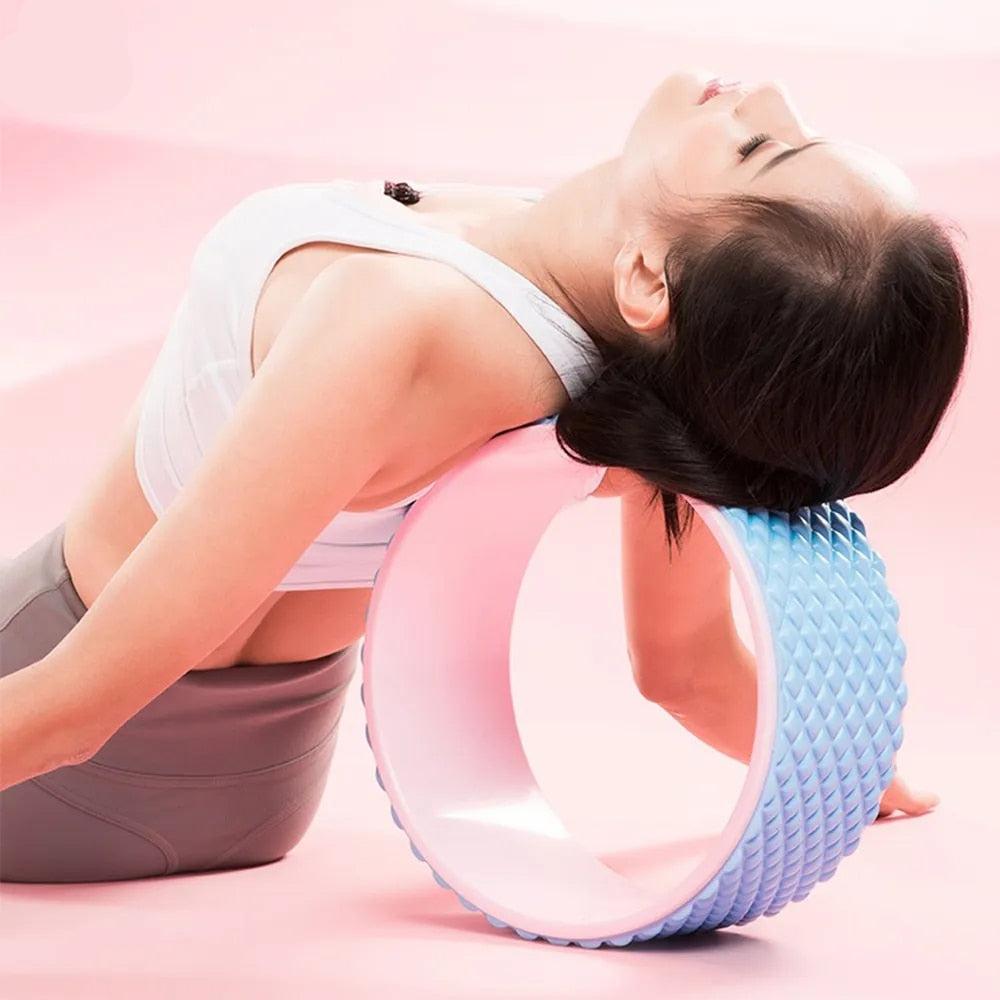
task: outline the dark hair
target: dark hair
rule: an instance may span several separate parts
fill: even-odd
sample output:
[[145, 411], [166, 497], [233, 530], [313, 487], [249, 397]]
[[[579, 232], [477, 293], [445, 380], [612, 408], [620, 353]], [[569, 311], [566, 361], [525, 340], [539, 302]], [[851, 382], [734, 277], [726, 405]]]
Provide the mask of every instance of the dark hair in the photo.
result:
[[557, 414], [555, 433], [562, 449], [585, 464], [629, 467], [659, 491], [668, 541], [681, 542], [677, 493], [720, 506], [759, 507], [792, 513], [802, 507], [881, 489], [905, 474], [924, 453], [956, 391], [967, 351], [969, 298], [965, 271], [943, 225], [929, 214], [883, 215], [825, 203], [740, 194], [714, 199], [682, 220], [663, 263], [670, 305], [667, 335], [654, 340], [639, 334], [598, 339], [598, 376]]

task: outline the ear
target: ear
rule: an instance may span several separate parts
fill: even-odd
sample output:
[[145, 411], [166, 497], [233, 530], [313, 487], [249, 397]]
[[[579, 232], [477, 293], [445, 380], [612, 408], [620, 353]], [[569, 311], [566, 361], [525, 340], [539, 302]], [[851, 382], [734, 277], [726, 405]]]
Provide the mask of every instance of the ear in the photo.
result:
[[631, 328], [640, 333], [664, 333], [669, 316], [669, 296], [662, 267], [654, 268], [648, 266], [642, 250], [634, 240], [630, 239], [619, 249], [614, 261], [614, 292], [618, 308], [622, 316]]

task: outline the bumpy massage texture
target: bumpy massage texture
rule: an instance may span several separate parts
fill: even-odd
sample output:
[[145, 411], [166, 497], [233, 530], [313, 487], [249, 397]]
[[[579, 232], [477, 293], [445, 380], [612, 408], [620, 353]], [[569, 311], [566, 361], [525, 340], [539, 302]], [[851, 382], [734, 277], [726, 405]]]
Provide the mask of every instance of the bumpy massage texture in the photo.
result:
[[749, 613], [758, 672], [758, 713], [752, 756], [740, 797], [713, 849], [668, 893], [655, 893], [605, 866], [571, 837], [538, 789], [517, 734], [510, 689], [509, 640], [518, 588], [536, 544], [557, 512], [593, 492], [605, 471], [573, 461], [557, 445], [550, 417], [493, 438], [466, 462], [450, 470], [406, 514], [375, 580], [361, 652], [367, 736], [376, 760], [376, 779], [390, 799], [392, 820], [406, 833], [415, 856], [429, 865], [436, 881], [496, 927], [510, 927], [523, 938], [590, 947], [617, 945], [737, 924], [775, 913], [833, 875], [841, 859], [856, 849], [863, 828], [874, 821], [902, 739], [905, 646], [897, 632], [898, 606], [886, 588], [884, 563], [868, 544], [861, 520], [842, 501], [807, 507], [790, 516], [761, 509], [719, 508], [690, 500], [726, 554]]

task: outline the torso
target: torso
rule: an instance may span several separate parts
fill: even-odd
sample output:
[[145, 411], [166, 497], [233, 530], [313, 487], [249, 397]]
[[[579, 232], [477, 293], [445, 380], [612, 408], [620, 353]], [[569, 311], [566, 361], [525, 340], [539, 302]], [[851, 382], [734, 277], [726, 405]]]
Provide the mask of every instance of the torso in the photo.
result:
[[[133, 462], [138, 406], [134, 405], [109, 458], [66, 515], [65, 554], [73, 584], [88, 607], [157, 520], [138, 483]], [[371, 588], [292, 591], [274, 591], [228, 640], [190, 669], [222, 669], [233, 665], [306, 660], [340, 650], [361, 638]], [[496, 368], [525, 402], [524, 423], [557, 410], [566, 398], [557, 386], [550, 400], [538, 400], [539, 375], [550, 372], [547, 360], [512, 317], [484, 291], [446, 264], [422, 259], [421, 264], [447, 297], [448, 307], [442, 314], [467, 329], [486, 329], [486, 341], [496, 349]], [[252, 340], [253, 371], [259, 372], [291, 309], [319, 273], [350, 254], [386, 252], [334, 243], [316, 242], [294, 248], [280, 258], [264, 284], [254, 317]], [[421, 214], [421, 221], [462, 236], [464, 227], [525, 206], [519, 199], [471, 189], [458, 193], [441, 191], [423, 195], [418, 203], [406, 206], [382, 195], [381, 200], [393, 211]], [[452, 456], [444, 466], [429, 468], [415, 447], [412, 467], [374, 477], [346, 508], [350, 511], [372, 510], [405, 499], [465, 457], [470, 448]], [[497, 434], [505, 427], [498, 419]], [[470, 377], [483, 378], [482, 370]], [[516, 375], [511, 379], [512, 359]]]

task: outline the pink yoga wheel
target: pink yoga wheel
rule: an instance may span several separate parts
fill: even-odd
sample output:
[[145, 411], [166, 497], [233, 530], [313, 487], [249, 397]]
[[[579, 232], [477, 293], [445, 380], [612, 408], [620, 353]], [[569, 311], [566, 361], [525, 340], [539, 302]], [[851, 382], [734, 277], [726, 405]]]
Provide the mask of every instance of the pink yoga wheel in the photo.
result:
[[463, 905], [525, 938], [597, 948], [745, 923], [803, 899], [857, 847], [863, 829], [876, 818], [881, 795], [893, 777], [893, 754], [901, 746], [905, 647], [897, 632], [898, 606], [885, 585], [885, 565], [868, 544], [862, 521], [841, 501], [808, 507], [791, 514], [760, 509], [719, 508], [691, 499], [729, 561], [750, 619], [758, 670], [758, 711], [752, 758], [738, 799], [712, 850], [669, 890], [654, 892], [606, 866], [573, 838], [539, 789], [518, 734], [510, 685], [509, 649], [514, 610], [522, 578], [539, 540], [558, 511], [591, 495], [606, 471], [574, 461], [557, 445], [551, 417], [494, 437], [464, 463], [450, 470], [406, 512], [375, 581], [361, 651], [367, 738], [376, 759], [376, 779], [389, 797], [392, 818], [407, 836], [414, 854]]

